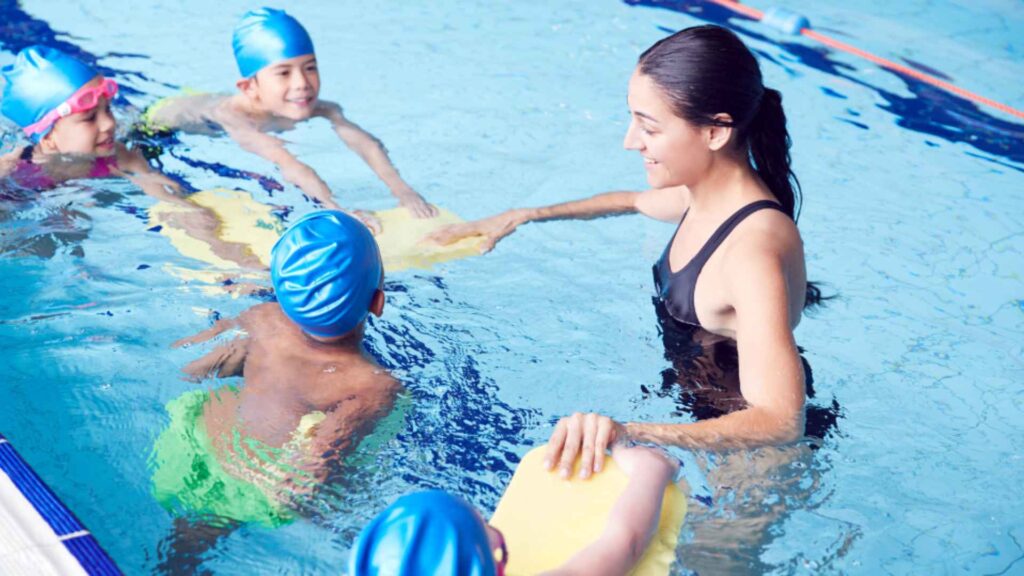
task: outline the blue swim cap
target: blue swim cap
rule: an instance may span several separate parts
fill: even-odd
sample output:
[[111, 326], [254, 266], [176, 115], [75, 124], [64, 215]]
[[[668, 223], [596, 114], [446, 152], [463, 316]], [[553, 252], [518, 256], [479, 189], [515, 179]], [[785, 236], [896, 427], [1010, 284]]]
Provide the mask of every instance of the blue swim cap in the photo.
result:
[[355, 542], [350, 556], [349, 569], [350, 576], [495, 576], [496, 569], [483, 520], [473, 508], [462, 499], [441, 491], [427, 491], [404, 496], [374, 518], [362, 531]]
[[299, 22], [284, 11], [265, 7], [247, 12], [235, 27], [232, 41], [234, 53], [242, 78], [249, 78], [255, 75], [260, 69], [282, 60], [314, 53], [313, 44], [307, 32]]
[[374, 293], [381, 285], [383, 269], [379, 249], [370, 231], [358, 220], [340, 211], [321, 210], [306, 215], [289, 228], [276, 242], [271, 253], [271, 278], [278, 302], [288, 317], [308, 333], [322, 337], [340, 336], [356, 328], [368, 315]]
[[[17, 55], [14, 63], [4, 67], [1, 72], [5, 82], [0, 107], [0, 112], [23, 128], [40, 121], [47, 113], [61, 105], [98, 74], [94, 69], [59, 50], [41, 45], [35, 45], [23, 49]], [[44, 136], [49, 128], [34, 138]]]

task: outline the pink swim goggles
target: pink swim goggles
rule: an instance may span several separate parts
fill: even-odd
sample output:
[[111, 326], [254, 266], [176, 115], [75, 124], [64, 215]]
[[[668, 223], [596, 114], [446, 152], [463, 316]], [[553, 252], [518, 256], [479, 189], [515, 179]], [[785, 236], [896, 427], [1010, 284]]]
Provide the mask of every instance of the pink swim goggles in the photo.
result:
[[111, 100], [118, 92], [118, 84], [112, 79], [103, 78], [99, 85], [91, 87], [82, 87], [63, 103], [49, 112], [39, 121], [23, 128], [25, 134], [30, 136], [47, 132], [58, 120], [76, 113], [84, 112], [95, 108], [99, 102], [100, 97], [104, 96]]

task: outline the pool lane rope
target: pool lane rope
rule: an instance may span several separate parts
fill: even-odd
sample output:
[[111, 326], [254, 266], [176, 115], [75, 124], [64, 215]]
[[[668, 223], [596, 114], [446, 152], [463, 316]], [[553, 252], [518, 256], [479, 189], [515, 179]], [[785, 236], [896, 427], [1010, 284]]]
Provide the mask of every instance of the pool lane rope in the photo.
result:
[[1016, 117], [1024, 119], [1024, 112], [967, 90], [936, 77], [870, 53], [811, 29], [808, 19], [800, 14], [784, 8], [776, 7], [764, 11], [729, 0], [705, 0], [724, 7], [790, 35], [801, 35], [835, 49], [855, 55], [881, 66], [947, 91], [974, 102], [991, 107]]

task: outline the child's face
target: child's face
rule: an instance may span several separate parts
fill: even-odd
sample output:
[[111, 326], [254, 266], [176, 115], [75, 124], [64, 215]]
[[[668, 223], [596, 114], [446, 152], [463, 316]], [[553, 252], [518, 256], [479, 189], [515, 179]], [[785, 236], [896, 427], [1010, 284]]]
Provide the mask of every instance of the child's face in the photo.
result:
[[[114, 137], [116, 126], [116, 121], [111, 111], [109, 100], [102, 95], [94, 108], [70, 115], [57, 121], [49, 132], [41, 139], [40, 144], [44, 152], [68, 154], [87, 154], [101, 156], [114, 154]], [[97, 86], [103, 80], [100, 76], [87, 83], [88, 87]]]
[[310, 118], [317, 102], [320, 86], [320, 79], [315, 55], [305, 55], [281, 61], [259, 71], [245, 90], [251, 98], [255, 98], [264, 110], [272, 114], [294, 120], [304, 120]]

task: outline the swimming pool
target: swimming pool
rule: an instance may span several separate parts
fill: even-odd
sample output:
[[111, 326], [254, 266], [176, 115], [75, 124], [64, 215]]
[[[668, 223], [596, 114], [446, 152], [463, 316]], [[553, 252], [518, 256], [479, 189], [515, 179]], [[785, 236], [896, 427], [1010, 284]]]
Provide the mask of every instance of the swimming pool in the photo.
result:
[[[783, 91], [805, 203], [801, 220], [810, 276], [839, 297], [801, 323], [796, 336], [814, 373], [817, 406], [832, 407], [839, 419], [820, 448], [743, 493], [759, 499], [740, 503], [710, 488], [692, 457], [685, 473], [712, 509], [691, 516], [679, 573], [709, 564], [743, 573], [1013, 573], [1024, 570], [1019, 484], [1024, 483], [1022, 371], [1024, 211], [1024, 124], [806, 41], [782, 37], [704, 2], [577, 2], [558, 3], [394, 2], [330, 7], [288, 6], [314, 36], [324, 79], [322, 94], [385, 142], [404, 177], [428, 198], [469, 218], [645, 184], [637, 156], [620, 148], [627, 121], [624, 89], [638, 52], [669, 31], [708, 21], [732, 25], [760, 56], [767, 84]], [[399, 494], [434, 486], [458, 492], [485, 510], [492, 510], [520, 455], [546, 438], [554, 418], [590, 408], [632, 421], [677, 418], [675, 401], [654, 392], [666, 367], [650, 301], [650, 271], [673, 227], [631, 218], [526, 226], [488, 255], [389, 277], [386, 315], [370, 330], [369, 347], [404, 381], [411, 398], [403, 429], [357, 469], [349, 469], [313, 504], [312, 519], [274, 530], [243, 526], [202, 558], [202, 568], [219, 574], [340, 572], [355, 531]], [[208, 327], [211, 314], [235, 315], [254, 301], [206, 294], [164, 272], [164, 264], [196, 267], [144, 221], [149, 200], [124, 184], [73, 184], [32, 199], [5, 199], [2, 281], [5, 399], [0, 404], [0, 428], [129, 574], [153, 572], [166, 557], [184, 562], [163, 545], [173, 520], [150, 496], [150, 450], [167, 421], [164, 404], [195, 387], [177, 373], [198, 351], [169, 349], [169, 343]], [[228, 39], [235, 20], [252, 3], [186, 3], [146, 11], [121, 0], [62, 6], [41, 2], [0, 5], [36, 20], [4, 30], [18, 38], [46, 39], [46, 25], [111, 69], [138, 108], [184, 87], [226, 91], [235, 75]], [[820, 29], [885, 57], [927, 65], [971, 90], [1024, 109], [1023, 11], [1013, 2], [935, 4], [925, 1], [841, 6], [787, 1]], [[296, 206], [291, 218], [310, 209], [293, 187], [278, 192], [223, 168], [275, 175], [270, 166], [222, 140], [185, 136], [160, 159], [197, 189], [237, 185], [269, 203]], [[391, 205], [380, 183], [323, 125], [290, 133], [291, 147], [353, 205], [373, 209]], [[11, 38], [5, 36], [0, 65], [10, 61]]]

